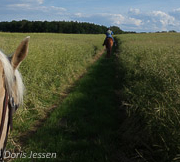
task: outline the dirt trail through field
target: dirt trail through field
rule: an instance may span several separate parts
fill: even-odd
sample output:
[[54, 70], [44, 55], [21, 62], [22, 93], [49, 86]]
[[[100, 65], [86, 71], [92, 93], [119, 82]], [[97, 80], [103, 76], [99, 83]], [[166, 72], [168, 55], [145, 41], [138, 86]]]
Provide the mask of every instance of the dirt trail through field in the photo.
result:
[[[43, 126], [43, 124], [49, 117], [55, 108], [56, 109], [59, 105], [59, 104], [63, 102], [63, 100], [67, 97], [70, 92], [71, 94], [71, 91], [75, 85], [74, 84], [70, 85], [68, 89], [65, 90], [65, 92], [61, 93], [60, 101], [59, 101], [55, 104], [48, 108], [48, 110], [46, 114], [47, 115], [43, 117], [45, 118], [39, 120], [30, 128], [28, 132], [23, 133], [19, 138], [19, 142], [21, 143], [17, 144], [14, 143], [15, 146], [16, 144], [18, 149], [22, 147], [21, 146], [25, 145], [26, 142], [29, 137], [35, 133], [38, 129], [39, 128]], [[94, 57], [94, 58], [91, 63], [92, 64], [93, 64], [104, 54], [105, 50], [105, 48], [102, 49], [102, 50], [97, 53]], [[84, 75], [88, 72], [86, 72], [82, 74], [75, 80], [79, 81], [78, 80], [84, 77]], [[20, 149], [19, 151], [21, 151]]]
[[33, 150], [44, 150], [48, 152], [50, 150], [56, 150], [57, 154], [57, 161], [67, 161], [90, 162], [95, 161], [104, 162], [106, 161], [111, 162], [131, 162], [120, 150], [119, 127], [126, 117], [126, 110], [121, 106], [120, 85], [120, 78], [116, 64], [117, 64], [116, 57], [117, 46], [109, 60], [103, 56], [105, 49], [97, 54], [92, 62], [92, 66], [88, 69], [87, 73], [82, 74], [77, 80], [64, 94], [56, 104], [49, 108], [49, 111], [44, 119], [39, 121], [27, 132], [19, 138], [19, 142], [22, 148], [27, 147]]

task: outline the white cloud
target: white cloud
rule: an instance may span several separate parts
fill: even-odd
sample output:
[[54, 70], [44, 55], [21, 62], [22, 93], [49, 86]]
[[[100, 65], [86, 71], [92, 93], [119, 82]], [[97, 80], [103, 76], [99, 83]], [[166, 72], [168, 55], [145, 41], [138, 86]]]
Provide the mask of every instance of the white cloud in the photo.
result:
[[[167, 30], [165, 31], [172, 30], [179, 30], [180, 21], [180, 17], [179, 19], [177, 18], [178, 16], [175, 17], [172, 13], [168, 13], [161, 11], [155, 11], [147, 12], [143, 12], [138, 9], [130, 9], [126, 15], [127, 15], [127, 17], [126, 21], [123, 25], [124, 28], [126, 28], [137, 31], [158, 31]], [[174, 12], [176, 11], [176, 15], [178, 15], [177, 12], [179, 12], [179, 17], [180, 15], [180, 9], [176, 9]], [[133, 25], [134, 23], [135, 25], [135, 26]]]
[[[125, 20], [125, 17], [123, 15], [119, 14], [110, 14], [109, 17], [110, 15], [110, 19], [114, 25], [118, 25], [122, 24]], [[107, 14], [107, 16], [108, 16], [108, 15]]]
[[[32, 20], [39, 20], [37, 19], [46, 20], [62, 20], [88, 22], [108, 26], [113, 26], [111, 25], [119, 26], [123, 30], [131, 30], [140, 32], [141, 31], [152, 31], [173, 30], [180, 31], [180, 8], [175, 9], [170, 12], [156, 11], [143, 11], [137, 8], [131, 8], [126, 12], [121, 13], [120, 11], [116, 10], [116, 13], [110, 12], [112, 13], [86, 13], [86, 11], [82, 12], [73, 13], [72, 11], [68, 10], [62, 6], [47, 6], [44, 4], [44, 0], [16, 0], [16, 3], [11, 0], [8, 0], [4, 6], [0, 6], [1, 11], [6, 11], [8, 20], [13, 20], [15, 16], [25, 19]], [[0, 13], [1, 20], [3, 19], [4, 15]]]
[[152, 19], [153, 17], [153, 22], [157, 24], [160, 28], [162, 30], [168, 30], [168, 27], [171, 26], [176, 26], [177, 24], [177, 22], [173, 16], [171, 16], [168, 14], [164, 12], [160, 11], [154, 11], [151, 13]]
[[131, 8], [129, 11], [129, 14], [137, 15], [140, 14], [140, 10], [139, 9], [135, 9]]
[[177, 30], [177, 28], [179, 28], [180, 23], [174, 17], [167, 13], [160, 11], [154, 11], [146, 13], [141, 12], [139, 9], [130, 9], [127, 14], [110, 14], [106, 13], [98, 14], [89, 14], [87, 15], [83, 13], [77, 13], [72, 16], [73, 18], [73, 20], [82, 21], [92, 22], [98, 24], [106, 25], [107, 26], [111, 26], [113, 25], [118, 26], [122, 29], [124, 30], [143, 31], [153, 31], [172, 30]]
[[40, 5], [44, 3], [44, 0], [18, 0], [24, 3], [38, 4]]
[[[39, 12], [44, 13], [45, 13], [45, 12], [53, 15], [56, 14], [61, 14], [66, 11], [67, 11], [66, 9], [62, 7], [50, 6], [45, 6], [41, 4], [43, 4], [43, 0], [27, 0], [23, 3], [10, 4], [6, 6], [7, 8], [7, 9], [16, 11], [18, 12], [22, 10], [23, 11], [29, 12], [33, 12], [32, 14], [33, 14], [37, 15], [34, 12], [41, 13]], [[32, 3], [29, 2], [34, 2]]]
[[116, 25], [120, 25], [124, 24], [129, 25], [127, 24], [131, 25], [138, 26], [142, 25], [142, 20], [126, 16], [124, 16], [120, 14], [109, 14], [110, 19], [113, 24]]
[[130, 17], [124, 16], [121, 14], [109, 14], [107, 13], [87, 15], [82, 13], [78, 13], [74, 14], [74, 19], [80, 21], [88, 21], [93, 22], [99, 24], [100, 22], [100, 24], [109, 26], [112, 25], [120, 26], [124, 24], [128, 25], [139, 26], [143, 24], [142, 20]]
[[80, 18], [84, 17], [82, 13], [75, 13], [74, 15], [78, 17], [79, 18]]
[[38, 0], [36, 1], [40, 4], [43, 4], [44, 2], [44, 0]]
[[24, 4], [22, 3], [20, 4], [12, 4], [6, 6], [9, 8], [13, 8], [11, 9], [20, 8], [28, 8], [32, 5], [28, 4]]
[[136, 25], [137, 26], [141, 26], [143, 24], [142, 21], [142, 20], [129, 17], [127, 23]]
[[175, 9], [169, 13], [169, 14], [175, 18], [177, 20], [175, 21], [180, 21], [180, 8], [176, 8], [178, 9]]
[[62, 12], [62, 11], [66, 11], [68, 10], [62, 7], [49, 6], [51, 7], [46, 7], [49, 8], [51, 10]]
[[94, 23], [108, 26], [113, 25], [120, 25], [125, 19], [125, 17], [123, 15], [119, 14], [112, 14], [106, 13], [88, 14], [80, 13], [76, 13], [70, 16], [74, 19], [72, 20], [85, 21], [86, 21]]
[[180, 8], [176, 8], [178, 9], [174, 9], [173, 12], [180, 12]]
[[172, 16], [171, 16], [164, 12], [160, 11], [153, 11], [152, 14], [153, 15], [157, 17], [162, 23], [166, 25], [169, 24], [174, 24], [175, 18]]

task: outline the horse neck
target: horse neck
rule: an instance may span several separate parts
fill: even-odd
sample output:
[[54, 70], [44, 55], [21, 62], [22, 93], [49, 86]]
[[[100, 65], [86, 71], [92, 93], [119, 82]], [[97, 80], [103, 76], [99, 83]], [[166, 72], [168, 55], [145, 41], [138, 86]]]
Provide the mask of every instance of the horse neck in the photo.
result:
[[[6, 103], [8, 99], [8, 95], [6, 99], [5, 94], [5, 82], [3, 74], [4, 72], [1, 60], [0, 62], [0, 131], [1, 129], [0, 136], [0, 150], [3, 149], [5, 140], [6, 139], [8, 120], [8, 115], [9, 111], [8, 108], [8, 104]], [[4, 112], [4, 121], [2, 121], [3, 111], [5, 105], [7, 105], [6, 108], [6, 112]]]

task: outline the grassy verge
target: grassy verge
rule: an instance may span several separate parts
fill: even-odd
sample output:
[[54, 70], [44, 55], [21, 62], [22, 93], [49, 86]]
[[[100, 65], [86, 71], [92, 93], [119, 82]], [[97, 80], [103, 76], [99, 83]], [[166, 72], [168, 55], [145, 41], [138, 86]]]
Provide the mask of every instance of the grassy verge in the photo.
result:
[[138, 34], [136, 35], [122, 35], [118, 37], [121, 41], [121, 43], [117, 57], [118, 57], [120, 73], [118, 77], [122, 77], [122, 86], [121, 92], [123, 106], [127, 109], [128, 117], [119, 130], [121, 152], [123, 151], [126, 155], [137, 161], [160, 162], [179, 161], [180, 143], [180, 111], [179, 107], [180, 99], [180, 66], [180, 57], [179, 34]]
[[83, 74], [92, 63], [98, 52], [103, 50], [102, 44], [104, 37], [103, 35], [87, 35], [65, 34], [49, 34], [27, 33], [23, 34], [15, 33], [0, 33], [0, 39], [1, 49], [3, 49], [4, 53], [13, 53], [22, 39], [28, 35], [32, 36], [31, 37], [28, 57], [24, 60], [19, 69], [22, 74], [24, 82], [26, 89], [23, 108], [19, 108], [14, 117], [14, 129], [9, 137], [8, 149], [10, 149], [13, 151], [20, 148], [17, 144], [17, 139], [25, 132], [29, 131], [36, 122], [46, 117], [47, 113], [56, 102], [62, 99], [66, 95], [66, 91], [73, 82]]
[[[75, 87], [72, 91], [64, 100], [53, 112], [44, 124], [43, 127], [39, 128], [35, 134], [27, 137], [26, 146], [24, 151], [29, 152], [31, 151], [36, 152], [46, 152], [57, 153], [57, 157], [54, 159], [33, 159], [39, 161], [52, 161], [71, 162], [69, 161], [78, 162], [85, 162], [99, 161], [97, 162], [113, 161], [116, 159], [118, 132], [119, 125], [120, 121], [119, 116], [119, 110], [118, 105], [119, 105], [116, 92], [117, 87], [117, 83], [115, 61], [114, 57], [107, 59], [103, 57], [94, 64], [93, 66], [88, 69], [88, 73], [81, 79], [75, 83]], [[15, 161], [27, 161], [30, 159], [22, 159], [22, 158]]]

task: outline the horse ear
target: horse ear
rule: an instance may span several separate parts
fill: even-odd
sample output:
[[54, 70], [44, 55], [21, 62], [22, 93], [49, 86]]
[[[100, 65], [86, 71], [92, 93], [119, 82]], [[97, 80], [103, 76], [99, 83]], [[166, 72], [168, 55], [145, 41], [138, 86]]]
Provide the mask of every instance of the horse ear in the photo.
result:
[[28, 49], [30, 36], [29, 36], [25, 38], [20, 44], [17, 48], [15, 52], [12, 57], [11, 62], [12, 67], [15, 69], [17, 69], [20, 64], [24, 59], [27, 55], [28, 53]]

